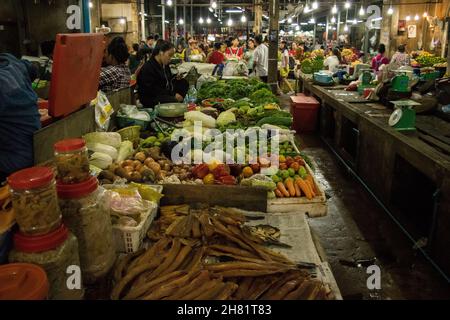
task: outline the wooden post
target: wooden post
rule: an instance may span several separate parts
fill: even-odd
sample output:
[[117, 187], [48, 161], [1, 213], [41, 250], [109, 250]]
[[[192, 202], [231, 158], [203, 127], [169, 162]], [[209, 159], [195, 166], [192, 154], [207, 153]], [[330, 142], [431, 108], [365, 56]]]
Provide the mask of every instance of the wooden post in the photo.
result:
[[254, 22], [253, 31], [255, 34], [259, 34], [261, 33], [262, 15], [262, 0], [255, 0], [255, 5]]
[[268, 82], [271, 87], [273, 92], [276, 93], [278, 88], [278, 44], [279, 22], [279, 0], [270, 0], [269, 3], [270, 9], [269, 7], [270, 25], [268, 37], [269, 39], [269, 59], [268, 78]]

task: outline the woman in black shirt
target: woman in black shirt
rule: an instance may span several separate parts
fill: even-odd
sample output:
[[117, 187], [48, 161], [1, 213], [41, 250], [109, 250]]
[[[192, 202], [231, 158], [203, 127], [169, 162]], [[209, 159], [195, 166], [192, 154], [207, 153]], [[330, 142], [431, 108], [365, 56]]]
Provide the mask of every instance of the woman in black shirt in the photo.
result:
[[171, 72], [169, 64], [175, 52], [174, 46], [169, 41], [159, 40], [154, 48], [151, 59], [145, 63], [139, 72], [137, 77], [138, 93], [140, 101], [145, 107], [149, 108], [153, 107], [159, 103], [182, 102], [187, 91], [188, 87], [187, 83], [180, 82]]

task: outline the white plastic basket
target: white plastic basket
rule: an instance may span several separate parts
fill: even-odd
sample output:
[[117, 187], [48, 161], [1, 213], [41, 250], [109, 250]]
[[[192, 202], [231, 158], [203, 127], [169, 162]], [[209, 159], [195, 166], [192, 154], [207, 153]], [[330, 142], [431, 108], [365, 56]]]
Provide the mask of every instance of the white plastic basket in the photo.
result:
[[113, 236], [116, 248], [116, 252], [129, 253], [136, 252], [140, 247], [147, 232], [157, 213], [158, 208], [157, 204], [153, 202], [149, 202], [150, 206], [148, 211], [142, 214], [140, 222], [138, 226], [134, 227], [129, 227], [123, 226], [113, 225]]

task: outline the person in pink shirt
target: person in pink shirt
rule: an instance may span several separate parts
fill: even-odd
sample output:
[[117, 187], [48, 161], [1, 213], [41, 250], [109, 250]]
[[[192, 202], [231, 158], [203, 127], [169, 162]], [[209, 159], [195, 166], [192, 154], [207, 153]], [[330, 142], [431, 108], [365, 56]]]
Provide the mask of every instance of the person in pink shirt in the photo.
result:
[[377, 72], [378, 72], [381, 65], [386, 64], [386, 65], [389, 64], [389, 60], [385, 55], [385, 53], [386, 49], [384, 44], [380, 44], [378, 49], [378, 53], [372, 60], [372, 69]]

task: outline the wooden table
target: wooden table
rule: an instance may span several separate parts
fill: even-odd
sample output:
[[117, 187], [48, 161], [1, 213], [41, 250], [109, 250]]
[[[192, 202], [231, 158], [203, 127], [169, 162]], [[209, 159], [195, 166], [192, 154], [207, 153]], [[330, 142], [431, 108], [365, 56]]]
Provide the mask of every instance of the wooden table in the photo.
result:
[[450, 235], [448, 231], [450, 227], [450, 157], [446, 144], [450, 130], [447, 123], [443, 124], [434, 116], [418, 116], [416, 128], [421, 129], [411, 133], [401, 133], [388, 125], [388, 119], [392, 110], [375, 103], [352, 103], [344, 101], [341, 90], [313, 85], [311, 81], [302, 79], [304, 91], [313, 95], [321, 102], [320, 117], [320, 133], [322, 138], [357, 175], [370, 190], [394, 216], [398, 223], [404, 227], [415, 241], [426, 241], [425, 249], [448, 275], [450, 274]]

